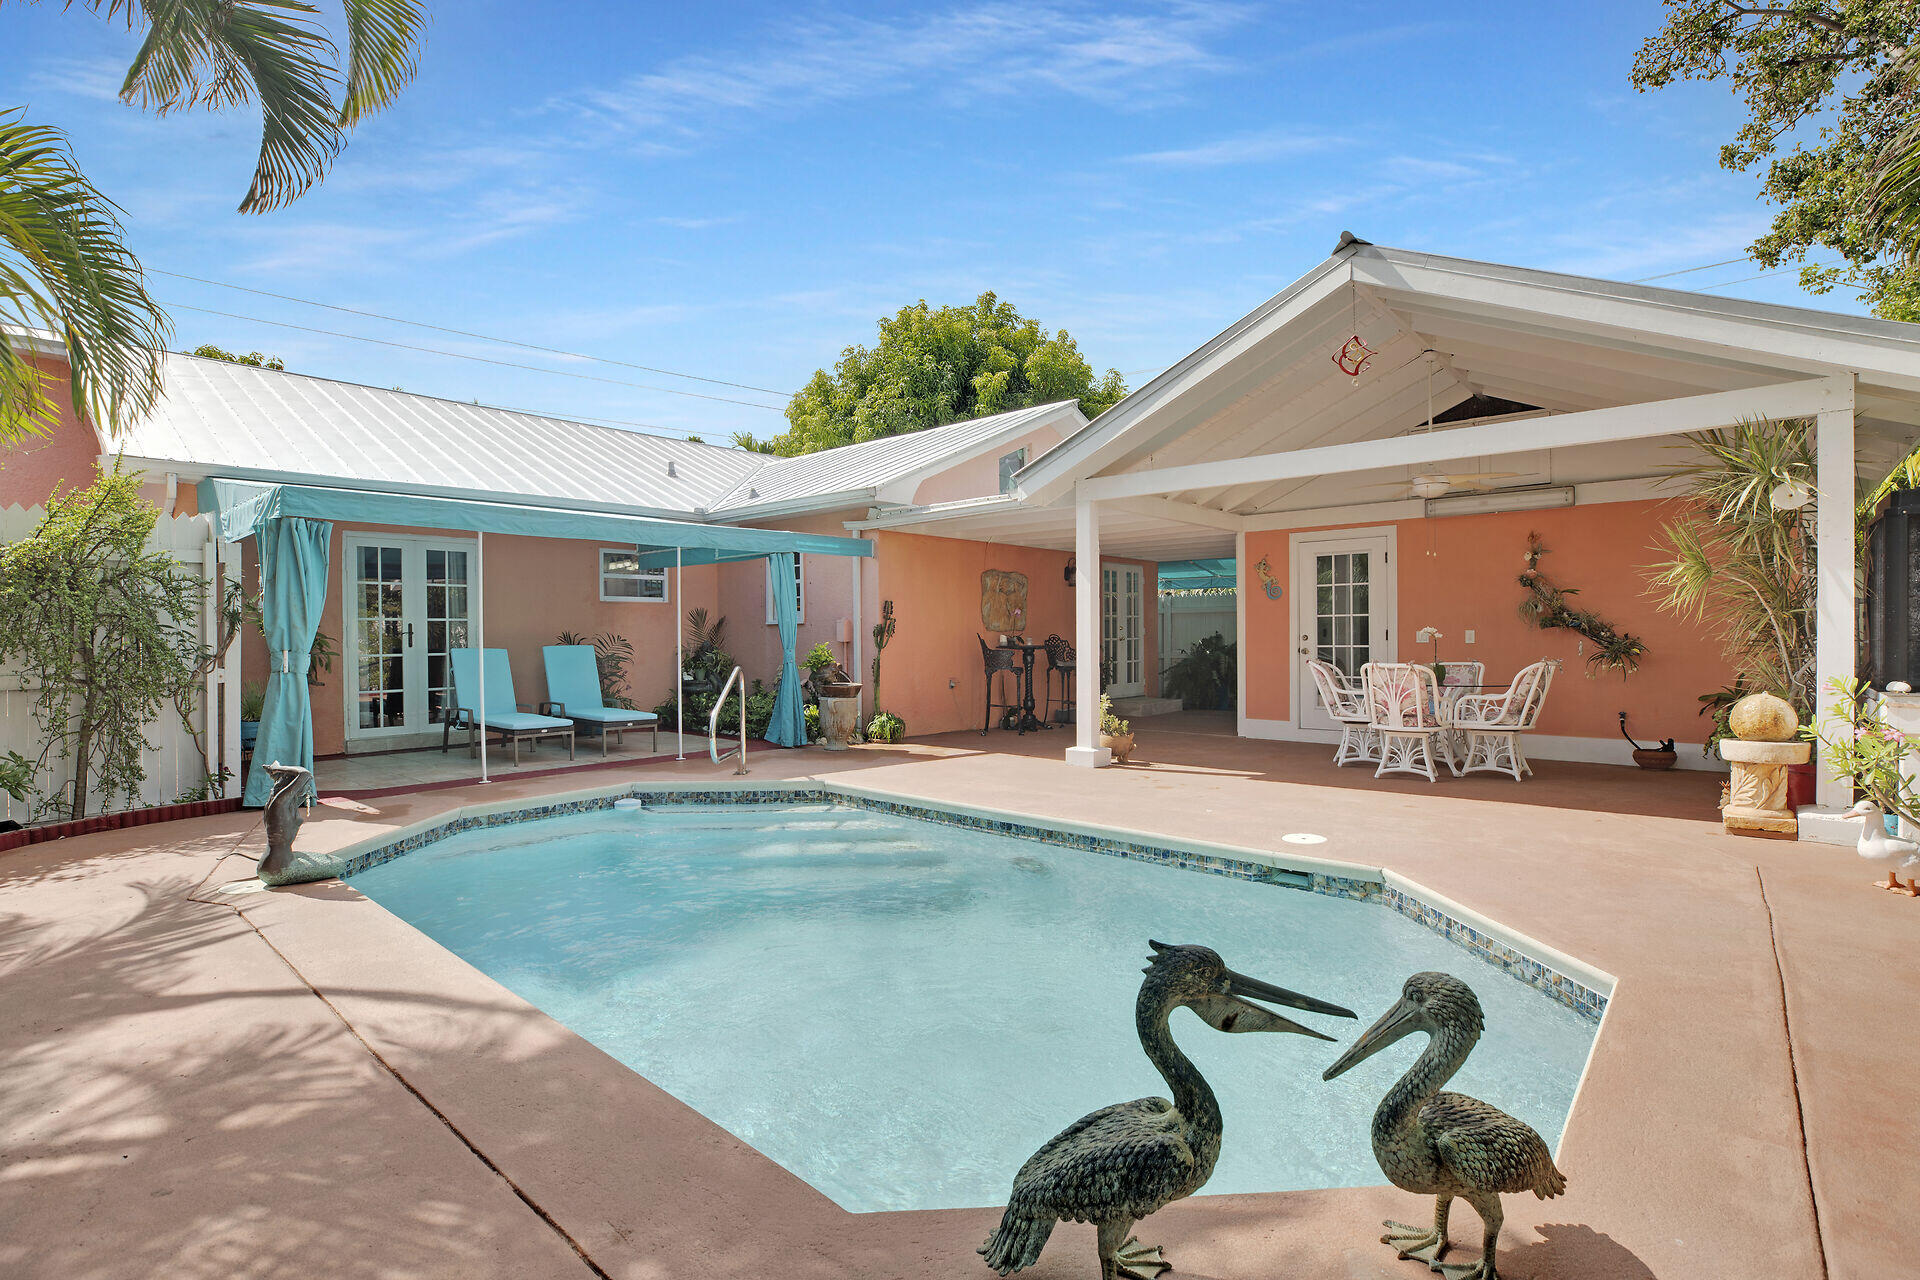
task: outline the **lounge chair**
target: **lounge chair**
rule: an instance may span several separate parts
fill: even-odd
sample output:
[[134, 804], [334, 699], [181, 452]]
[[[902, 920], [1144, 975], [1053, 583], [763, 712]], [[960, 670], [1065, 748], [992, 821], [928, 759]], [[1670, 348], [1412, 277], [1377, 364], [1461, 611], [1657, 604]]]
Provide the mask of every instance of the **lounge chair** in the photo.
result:
[[590, 645], [546, 646], [543, 650], [549, 700], [538, 705], [540, 713], [572, 719], [576, 725], [598, 725], [604, 758], [608, 751], [608, 740], [631, 730], [647, 728], [652, 731], [652, 751], [658, 753], [658, 717], [655, 713], [605, 705], [594, 650]]
[[459, 727], [467, 730], [470, 755], [478, 755], [476, 734], [492, 731], [501, 735], [502, 744], [511, 743], [514, 765], [518, 765], [520, 742], [536, 743], [541, 738], [565, 736], [571, 761], [574, 757], [574, 726], [571, 720], [531, 712], [517, 702], [507, 652], [503, 649], [485, 649], [485, 719], [480, 723], [481, 663], [479, 650], [455, 648], [450, 654], [453, 679], [451, 703], [443, 719], [443, 754], [448, 748], [451, 732]]

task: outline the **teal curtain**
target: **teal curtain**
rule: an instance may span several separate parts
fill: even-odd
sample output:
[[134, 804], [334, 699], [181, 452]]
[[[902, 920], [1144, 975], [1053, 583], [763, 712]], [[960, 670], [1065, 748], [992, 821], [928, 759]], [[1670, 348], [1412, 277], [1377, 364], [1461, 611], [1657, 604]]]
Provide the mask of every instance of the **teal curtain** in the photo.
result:
[[270, 763], [301, 765], [311, 771], [314, 765], [312, 712], [308, 681], [310, 655], [327, 593], [331, 521], [283, 517], [264, 521], [257, 534], [261, 560], [263, 625], [269, 652], [269, 670], [261, 722], [242, 803], [248, 807], [264, 807], [274, 785], [264, 766]]
[[779, 638], [783, 659], [780, 681], [766, 737], [773, 744], [789, 747], [804, 746], [807, 741], [804, 707], [795, 653], [797, 641], [798, 607], [795, 590], [796, 558], [793, 552], [778, 552], [767, 556]]

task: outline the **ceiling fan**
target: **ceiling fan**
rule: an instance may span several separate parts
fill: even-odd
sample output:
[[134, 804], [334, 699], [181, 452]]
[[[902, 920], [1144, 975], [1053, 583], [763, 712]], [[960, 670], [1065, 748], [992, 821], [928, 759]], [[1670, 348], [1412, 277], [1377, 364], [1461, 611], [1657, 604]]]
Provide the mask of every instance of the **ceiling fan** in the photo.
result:
[[[1456, 489], [1476, 491], [1492, 488], [1497, 480], [1520, 477], [1523, 473], [1504, 471], [1450, 474], [1442, 473], [1426, 473], [1413, 475], [1407, 481], [1395, 481], [1367, 486], [1374, 488], [1403, 488], [1400, 497], [1428, 499], [1442, 497]], [[1427, 362], [1427, 416], [1423, 433], [1433, 432], [1434, 420], [1432, 382], [1436, 353], [1431, 347], [1421, 353]]]

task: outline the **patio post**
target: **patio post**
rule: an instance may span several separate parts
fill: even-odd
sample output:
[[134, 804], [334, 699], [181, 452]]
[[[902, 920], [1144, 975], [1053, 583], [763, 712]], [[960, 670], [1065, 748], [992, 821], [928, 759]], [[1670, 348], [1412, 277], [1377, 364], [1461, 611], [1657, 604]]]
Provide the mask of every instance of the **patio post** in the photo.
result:
[[[1857, 669], [1854, 385], [1853, 374], [1831, 380], [1838, 384], [1832, 401], [1816, 418], [1816, 468], [1817, 472], [1816, 547], [1815, 717], [1831, 698], [1830, 685], [1834, 679], [1854, 677]], [[1815, 786], [1818, 807], [1832, 811], [1844, 810], [1854, 802], [1850, 781], [1822, 766]]]
[[[862, 683], [863, 633], [864, 616], [863, 609], [863, 557], [849, 557], [852, 587], [851, 619], [852, 623], [849, 649], [850, 679]], [[856, 738], [862, 721], [859, 704], [861, 699], [856, 697]]]
[[480, 783], [488, 783], [488, 751], [486, 725], [486, 671], [484, 621], [484, 530], [475, 530], [475, 568], [472, 594], [476, 649], [479, 673], [478, 714], [479, 755], [481, 771]]
[[1098, 745], [1099, 701], [1101, 690], [1101, 579], [1098, 505], [1076, 492], [1075, 588], [1076, 706], [1075, 745], [1064, 753], [1067, 763], [1094, 769], [1111, 763], [1110, 751]]
[[684, 677], [682, 628], [678, 611], [682, 606], [683, 599], [681, 595], [684, 548], [676, 545], [676, 557], [674, 587], [673, 620], [675, 637], [676, 697], [676, 731], [677, 759], [684, 761]]

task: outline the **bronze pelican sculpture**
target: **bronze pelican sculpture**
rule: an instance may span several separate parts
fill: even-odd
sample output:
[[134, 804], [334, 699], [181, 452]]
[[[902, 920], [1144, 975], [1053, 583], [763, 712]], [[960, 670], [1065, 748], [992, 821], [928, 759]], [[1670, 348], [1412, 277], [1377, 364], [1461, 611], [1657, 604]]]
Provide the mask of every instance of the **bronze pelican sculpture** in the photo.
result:
[[[1430, 1231], [1388, 1220], [1382, 1242], [1394, 1247], [1401, 1258], [1416, 1257], [1452, 1280], [1497, 1280], [1495, 1249], [1503, 1218], [1500, 1195], [1531, 1191], [1542, 1200], [1562, 1194], [1567, 1183], [1540, 1136], [1532, 1127], [1477, 1099], [1440, 1090], [1464, 1063], [1482, 1032], [1484, 1021], [1478, 999], [1465, 983], [1445, 973], [1425, 972], [1408, 977], [1399, 1000], [1323, 1074], [1328, 1081], [1410, 1033], [1424, 1031], [1430, 1036], [1425, 1050], [1383, 1099], [1372, 1120], [1371, 1141], [1378, 1164], [1396, 1188], [1436, 1196], [1434, 1222]], [[1448, 1247], [1447, 1221], [1452, 1198], [1466, 1199], [1483, 1221], [1483, 1255], [1476, 1264], [1441, 1264]]]
[[1142, 1048], [1169, 1086], [1174, 1099], [1150, 1097], [1106, 1107], [1082, 1118], [1042, 1146], [1018, 1171], [1002, 1221], [978, 1251], [1001, 1276], [1034, 1264], [1058, 1220], [1094, 1223], [1102, 1280], [1151, 1280], [1170, 1268], [1158, 1249], [1142, 1246], [1130, 1235], [1133, 1224], [1171, 1202], [1194, 1194], [1211, 1175], [1220, 1150], [1223, 1119], [1211, 1087], [1173, 1041], [1167, 1026], [1173, 1009], [1185, 1005], [1218, 1030], [1289, 1032], [1332, 1039], [1249, 1002], [1246, 998], [1350, 1018], [1352, 1011], [1229, 971], [1218, 954], [1204, 946], [1173, 946], [1149, 941], [1153, 954], [1136, 1002], [1135, 1021]]

